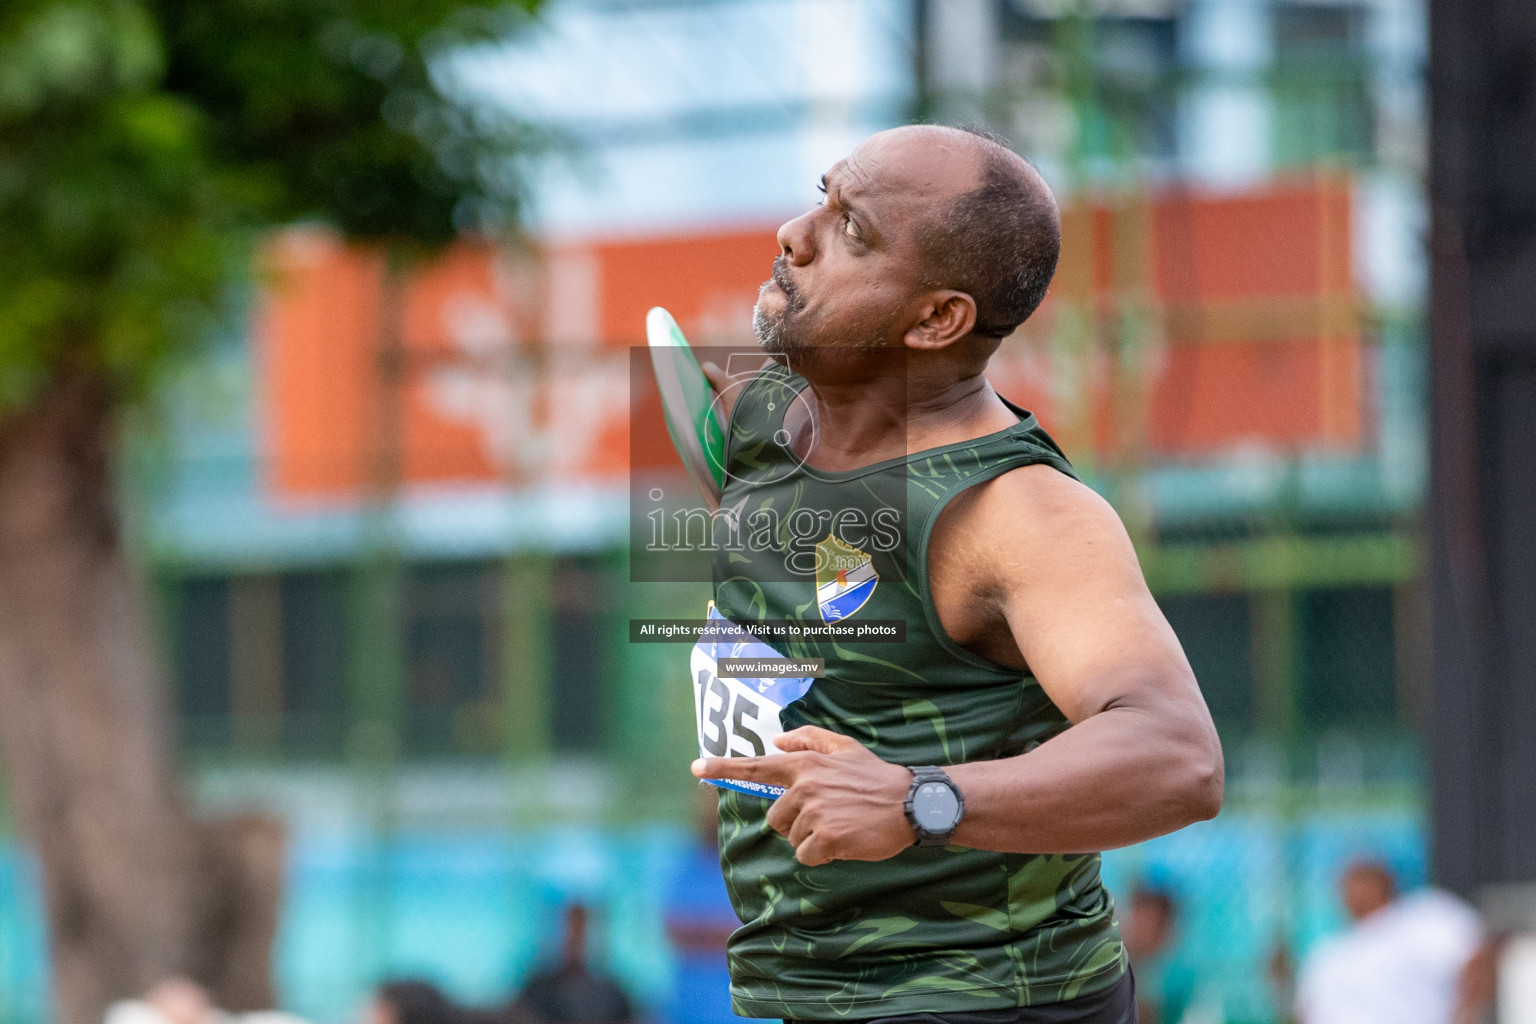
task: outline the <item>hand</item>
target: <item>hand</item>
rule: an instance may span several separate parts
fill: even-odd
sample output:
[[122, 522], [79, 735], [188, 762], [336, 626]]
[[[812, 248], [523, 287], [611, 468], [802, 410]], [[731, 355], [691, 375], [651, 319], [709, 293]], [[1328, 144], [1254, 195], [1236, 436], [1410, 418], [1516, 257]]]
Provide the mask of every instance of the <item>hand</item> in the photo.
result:
[[725, 422], [729, 423], [730, 416], [738, 394], [730, 390], [731, 380], [715, 363], [707, 361], [701, 364], [701, 369], [713, 389], [719, 397], [717, 401]]
[[769, 825], [789, 840], [800, 863], [812, 866], [839, 860], [882, 861], [913, 845], [916, 838], [902, 809], [912, 778], [909, 769], [883, 761], [855, 739], [813, 726], [805, 726], [780, 735], [774, 744], [784, 753], [759, 757], [703, 758], [693, 761], [692, 772], [698, 778], [734, 779], [787, 787], [766, 815]]
[[718, 402], [724, 421], [728, 424], [735, 404], [750, 377], [771, 365], [775, 365], [776, 361], [771, 359], [765, 359], [761, 365], [745, 374], [739, 372], [733, 377], [729, 375], [716, 364], [709, 361], [703, 362], [700, 367], [713, 389], [719, 397]]

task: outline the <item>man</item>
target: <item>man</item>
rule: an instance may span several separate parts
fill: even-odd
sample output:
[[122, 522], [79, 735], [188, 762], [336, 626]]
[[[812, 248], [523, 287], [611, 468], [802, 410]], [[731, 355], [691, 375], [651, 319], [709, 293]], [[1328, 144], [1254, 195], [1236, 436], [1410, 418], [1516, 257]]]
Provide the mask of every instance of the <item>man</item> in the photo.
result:
[[617, 981], [589, 963], [587, 953], [588, 909], [580, 903], [572, 903], [564, 911], [564, 934], [559, 963], [531, 977], [504, 1016], [519, 1024], [629, 1024], [636, 1018], [629, 998]]
[[1399, 897], [1393, 872], [1381, 861], [1365, 859], [1351, 863], [1340, 879], [1340, 896], [1351, 924], [1348, 930], [1321, 943], [1303, 961], [1295, 997], [1295, 1015], [1300, 1024], [1454, 1024], [1482, 1019], [1477, 993], [1467, 984], [1466, 970], [1482, 940], [1481, 924], [1474, 910], [1449, 893], [1428, 889]]
[[356, 1024], [471, 1024], [492, 1019], [491, 1015], [478, 1013], [460, 1006], [434, 983], [422, 979], [400, 978], [381, 983], [372, 992], [357, 1015]]
[[1179, 908], [1172, 891], [1163, 885], [1143, 881], [1131, 892], [1128, 918], [1123, 927], [1123, 939], [1128, 959], [1136, 974], [1139, 1024], [1181, 1024], [1194, 994], [1195, 977], [1176, 949], [1176, 932]]
[[664, 910], [666, 931], [676, 957], [674, 982], [661, 1017], [669, 1024], [725, 1024], [733, 1022], [726, 952], [729, 936], [739, 924], [721, 876], [718, 843], [718, 808], [711, 789], [702, 785], [697, 793], [697, 836], [668, 889]]
[[[955, 1024], [1135, 1021], [1135, 996], [1109, 898], [1100, 884], [1097, 851], [1144, 840], [1217, 813], [1223, 770], [1217, 737], [1183, 652], [1145, 587], [1133, 549], [1114, 511], [1083, 483], [1033, 418], [996, 395], [983, 377], [988, 357], [1040, 303], [1056, 264], [1060, 220], [1048, 188], [1027, 163], [994, 141], [952, 128], [912, 127], [876, 134], [826, 173], [824, 202], [779, 229], [780, 252], [755, 312], [759, 341], [789, 364], [768, 366], [743, 387], [706, 367], [731, 408], [723, 504], [759, 542], [715, 553], [715, 609], [731, 622], [901, 620], [900, 642], [877, 645], [822, 641], [778, 644], [778, 654], [824, 657], [826, 666], [765, 730], [757, 706], [727, 705], [714, 650], [695, 648], [702, 748], [746, 756], [700, 758], [692, 773], [727, 783], [719, 802], [722, 867], [742, 925], [729, 942], [734, 1010], [741, 1015], [807, 1020], [951, 1021]], [[813, 559], [802, 558], [800, 520], [821, 524]], [[900, 523], [900, 544], [885, 543], [890, 522]]]

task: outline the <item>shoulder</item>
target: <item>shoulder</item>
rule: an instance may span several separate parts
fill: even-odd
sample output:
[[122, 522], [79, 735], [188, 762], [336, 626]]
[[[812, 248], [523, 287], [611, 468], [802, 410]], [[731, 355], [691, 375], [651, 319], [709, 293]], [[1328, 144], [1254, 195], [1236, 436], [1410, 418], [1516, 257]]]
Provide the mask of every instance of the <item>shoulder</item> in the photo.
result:
[[1092, 523], [1096, 521], [1119, 523], [1118, 517], [1106, 500], [1090, 487], [1049, 463], [1041, 462], [1015, 468], [975, 488], [977, 510], [1011, 522], [1056, 525], [1068, 522]]
[[1433, 888], [1426, 888], [1404, 896], [1381, 913], [1392, 915], [1394, 937], [1406, 943], [1416, 944], [1427, 950], [1439, 951], [1451, 959], [1464, 960], [1482, 939], [1483, 927], [1477, 912], [1469, 905], [1451, 893]]
[[928, 569], [936, 604], [947, 629], [963, 643], [970, 634], [970, 618], [982, 607], [990, 629], [1007, 630], [1025, 662], [1032, 658], [1026, 645], [1042, 643], [1041, 637], [1078, 638], [1083, 630], [1134, 632], [1150, 620], [1152, 608], [1136, 553], [1117, 514], [1101, 496], [1084, 484], [1046, 463], [1017, 467], [957, 495], [936, 522], [929, 546]]
[[1005, 560], [1047, 564], [1084, 559], [1135, 564], [1135, 554], [1119, 516], [1102, 496], [1085, 484], [1049, 464], [1037, 463], [1010, 470], [957, 496], [939, 523], [948, 536], [947, 542], [1003, 555]]

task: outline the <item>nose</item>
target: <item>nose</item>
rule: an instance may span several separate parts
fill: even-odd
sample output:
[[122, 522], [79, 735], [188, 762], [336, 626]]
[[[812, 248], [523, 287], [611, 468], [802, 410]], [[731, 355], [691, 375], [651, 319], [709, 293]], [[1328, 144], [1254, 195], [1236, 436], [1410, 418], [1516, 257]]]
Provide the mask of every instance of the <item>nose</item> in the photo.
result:
[[803, 266], [810, 262], [814, 254], [814, 235], [811, 229], [811, 213], [809, 212], [782, 224], [776, 235], [782, 254], [791, 265]]

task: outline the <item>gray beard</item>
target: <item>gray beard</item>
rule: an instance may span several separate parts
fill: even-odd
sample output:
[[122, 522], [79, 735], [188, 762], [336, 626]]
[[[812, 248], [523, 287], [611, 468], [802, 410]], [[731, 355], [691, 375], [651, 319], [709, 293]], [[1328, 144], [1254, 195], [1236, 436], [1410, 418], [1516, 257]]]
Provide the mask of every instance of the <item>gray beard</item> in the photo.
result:
[[763, 350], [775, 353], [788, 353], [799, 347], [788, 327], [785, 316], [772, 317], [759, 306], [754, 306], [752, 323], [757, 342]]

